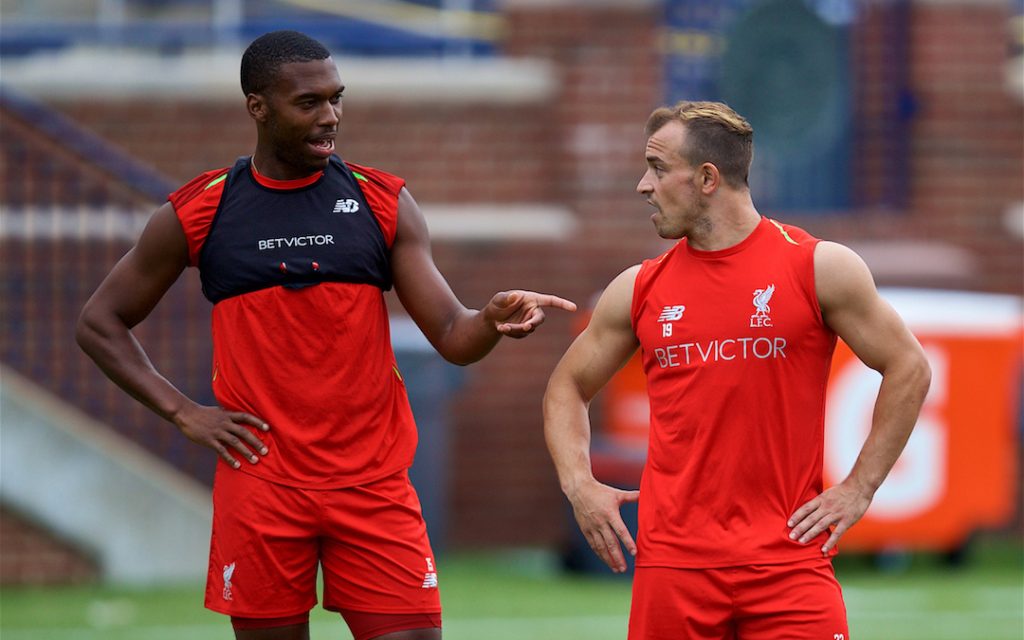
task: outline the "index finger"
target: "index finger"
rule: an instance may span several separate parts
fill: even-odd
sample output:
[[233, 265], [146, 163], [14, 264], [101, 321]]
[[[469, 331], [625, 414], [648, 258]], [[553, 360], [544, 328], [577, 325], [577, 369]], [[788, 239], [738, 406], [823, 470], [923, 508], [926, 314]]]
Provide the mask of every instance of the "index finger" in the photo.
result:
[[577, 305], [572, 301], [556, 296], [549, 294], [545, 294], [535, 293], [537, 305], [558, 308], [568, 311], [577, 311]]
[[250, 414], [243, 412], [229, 412], [229, 417], [233, 422], [243, 424], [248, 424], [257, 428], [264, 432], [269, 431], [270, 427], [266, 422]]

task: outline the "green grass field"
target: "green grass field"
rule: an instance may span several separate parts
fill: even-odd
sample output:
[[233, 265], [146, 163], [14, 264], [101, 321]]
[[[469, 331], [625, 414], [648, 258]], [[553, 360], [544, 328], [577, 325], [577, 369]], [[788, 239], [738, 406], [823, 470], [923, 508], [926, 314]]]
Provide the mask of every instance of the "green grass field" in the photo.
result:
[[[837, 568], [847, 601], [853, 640], [1021, 640], [1024, 636], [1024, 593], [1021, 545], [989, 542], [976, 545], [969, 562], [952, 570], [929, 556], [914, 556], [902, 571], [881, 573], [857, 558], [840, 559]], [[628, 580], [565, 575], [551, 568], [538, 554], [499, 554], [452, 554], [442, 558], [441, 575], [446, 640], [624, 640], [630, 598]], [[186, 585], [181, 587], [133, 590], [89, 587], [0, 590], [0, 639], [5, 640], [210, 640], [232, 638], [227, 619], [202, 609], [202, 585]], [[313, 640], [351, 638], [337, 615], [315, 609], [311, 623]]]

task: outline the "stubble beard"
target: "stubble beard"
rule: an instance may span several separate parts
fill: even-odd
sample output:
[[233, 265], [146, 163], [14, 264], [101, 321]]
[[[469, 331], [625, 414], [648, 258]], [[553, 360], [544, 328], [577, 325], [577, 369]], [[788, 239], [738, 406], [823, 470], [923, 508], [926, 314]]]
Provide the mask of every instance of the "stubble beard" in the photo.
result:
[[658, 218], [656, 218], [656, 228], [658, 235], [664, 239], [670, 239], [677, 240], [683, 238], [693, 239], [710, 236], [714, 229], [714, 222], [708, 214], [709, 204], [702, 196], [698, 196], [690, 208], [682, 215], [677, 223], [672, 225], [661, 209], [658, 210]]

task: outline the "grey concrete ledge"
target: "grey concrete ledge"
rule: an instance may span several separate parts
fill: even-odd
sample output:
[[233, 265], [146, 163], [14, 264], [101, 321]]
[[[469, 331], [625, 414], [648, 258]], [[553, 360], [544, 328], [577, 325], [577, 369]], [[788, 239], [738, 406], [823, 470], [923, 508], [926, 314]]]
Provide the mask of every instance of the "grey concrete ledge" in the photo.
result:
[[[34, 97], [61, 99], [81, 98], [124, 99], [184, 99], [236, 101], [241, 106], [243, 98], [238, 80], [241, 51], [194, 52], [172, 57], [164, 57], [136, 50], [83, 48], [65, 52], [40, 54], [25, 58], [7, 58], [0, 60], [3, 83]], [[336, 57], [341, 80], [346, 86], [346, 99], [365, 101], [409, 101], [446, 104], [467, 102], [525, 104], [547, 101], [557, 90], [556, 76], [551, 63], [535, 59], [458, 58], [444, 59]]]

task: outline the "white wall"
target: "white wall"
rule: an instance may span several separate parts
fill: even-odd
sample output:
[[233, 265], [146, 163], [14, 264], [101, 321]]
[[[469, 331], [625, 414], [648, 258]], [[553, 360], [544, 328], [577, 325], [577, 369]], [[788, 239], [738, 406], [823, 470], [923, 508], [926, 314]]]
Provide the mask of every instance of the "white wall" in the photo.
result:
[[144, 584], [203, 579], [206, 574], [211, 516], [209, 489], [8, 369], [0, 367], [0, 501], [50, 527], [54, 532], [96, 554], [105, 580], [118, 583]]

